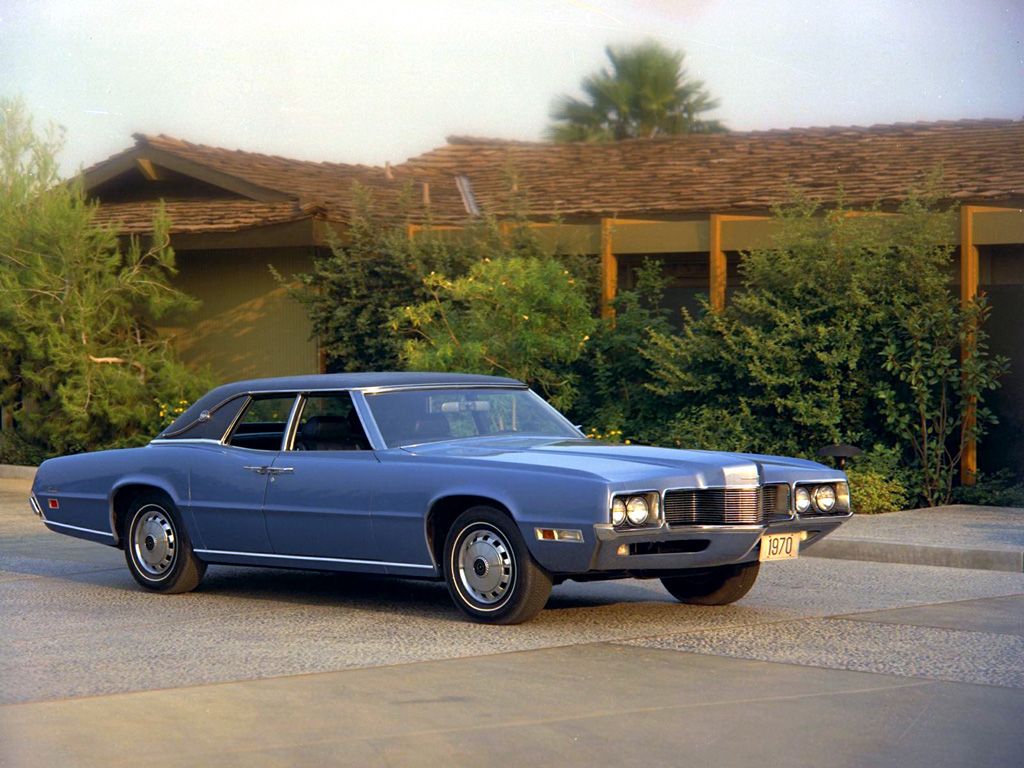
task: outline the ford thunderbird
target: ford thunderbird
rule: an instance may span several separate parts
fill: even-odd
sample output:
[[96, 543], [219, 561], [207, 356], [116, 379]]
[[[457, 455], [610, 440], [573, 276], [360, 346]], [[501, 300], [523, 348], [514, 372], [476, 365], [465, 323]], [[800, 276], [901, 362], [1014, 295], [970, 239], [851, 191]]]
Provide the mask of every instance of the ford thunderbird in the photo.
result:
[[123, 549], [129, 571], [140, 585], [155, 592], [178, 593], [197, 588], [209, 564], [303, 568], [444, 580], [455, 604], [476, 621], [509, 624], [528, 620], [544, 607], [553, 585], [571, 579], [657, 578], [681, 602], [720, 606], [738, 600], [751, 589], [763, 562], [793, 558], [836, 528], [852, 513], [845, 474], [817, 463], [792, 458], [607, 444], [591, 440], [520, 381], [489, 376], [419, 373], [367, 373], [306, 376], [245, 381], [222, 386], [202, 397], [146, 446], [53, 458], [40, 465], [31, 493], [30, 506], [50, 530]]

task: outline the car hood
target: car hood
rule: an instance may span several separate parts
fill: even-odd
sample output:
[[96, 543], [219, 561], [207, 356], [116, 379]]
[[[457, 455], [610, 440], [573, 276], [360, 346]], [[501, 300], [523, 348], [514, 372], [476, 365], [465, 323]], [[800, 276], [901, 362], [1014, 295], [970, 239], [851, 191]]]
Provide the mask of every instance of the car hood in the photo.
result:
[[511, 437], [454, 440], [403, 448], [405, 452], [455, 461], [484, 462], [520, 467], [526, 466], [579, 472], [597, 476], [611, 483], [633, 484], [643, 481], [665, 486], [700, 487], [730, 486], [803, 479], [845, 479], [843, 473], [814, 462], [800, 459], [758, 455], [603, 443], [596, 440]]

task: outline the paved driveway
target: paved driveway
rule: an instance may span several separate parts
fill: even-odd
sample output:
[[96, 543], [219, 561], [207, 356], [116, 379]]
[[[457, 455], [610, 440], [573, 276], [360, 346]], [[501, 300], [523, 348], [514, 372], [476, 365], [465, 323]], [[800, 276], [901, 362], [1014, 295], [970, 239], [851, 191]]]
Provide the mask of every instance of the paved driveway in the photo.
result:
[[1020, 765], [1024, 716], [1024, 574], [808, 558], [765, 566], [756, 588], [741, 603], [720, 609], [677, 605], [654, 581], [561, 585], [538, 620], [518, 627], [491, 628], [462, 621], [441, 585], [278, 570], [211, 568], [199, 592], [167, 597], [140, 591], [128, 574], [119, 551], [46, 532], [27, 508], [24, 482], [0, 480], [0, 765], [306, 765], [475, 765], [486, 762], [580, 765], [778, 764], [805, 765]]

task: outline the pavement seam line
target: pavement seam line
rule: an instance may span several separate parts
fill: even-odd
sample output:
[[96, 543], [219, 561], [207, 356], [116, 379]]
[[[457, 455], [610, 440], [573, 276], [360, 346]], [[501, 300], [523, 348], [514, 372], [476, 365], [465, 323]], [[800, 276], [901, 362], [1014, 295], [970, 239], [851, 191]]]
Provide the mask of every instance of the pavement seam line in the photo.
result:
[[[429, 728], [407, 732], [365, 736], [345, 737], [340, 739], [336, 737], [302, 741], [302, 746], [312, 746], [336, 743], [371, 742], [379, 740], [390, 740], [504, 729], [531, 727], [626, 715], [647, 714], [672, 710], [700, 709], [721, 706], [732, 706], [774, 702], [794, 701], [807, 699], [903, 690], [937, 685], [948, 681], [924, 680], [911, 683], [860, 688], [837, 691], [825, 691], [784, 696], [773, 696], [691, 703], [623, 709], [605, 710], [576, 715], [568, 715], [560, 717], [524, 718], [503, 723], [444, 728]], [[272, 750], [294, 748], [295, 742], [254, 748], [228, 749], [215, 754], [221, 755], [232, 754], [236, 755], [262, 753]]]
[[862, 624], [870, 624], [878, 626], [892, 626], [911, 627], [942, 631], [956, 634], [986, 636], [992, 636], [1018, 638], [1022, 636], [1013, 633], [999, 632], [970, 629], [960, 629], [936, 625], [891, 621], [875, 621], [867, 619], [858, 619], [843, 615], [839, 616], [827, 617], [831, 620]]
[[[606, 641], [610, 644], [630, 646], [672, 653], [680, 653], [700, 656], [741, 660], [764, 663], [788, 665], [793, 667], [889, 676], [915, 680], [998, 688], [1006, 690], [1022, 690], [1018, 686], [1002, 685], [995, 683], [959, 680], [942, 677], [925, 677], [883, 670], [867, 669], [851, 666], [824, 666], [824, 663], [804, 663], [782, 659], [772, 659], [749, 655], [745, 653], [736, 654], [652, 645], [638, 644], [634, 638], [622, 640]], [[873, 623], [882, 626], [901, 626], [925, 629], [934, 629], [967, 634], [1014, 638], [1019, 636], [999, 633], [988, 633], [969, 630], [952, 630], [942, 627], [923, 627], [916, 625], [861, 621], [851, 623], [869, 624]], [[695, 632], [679, 632], [662, 635], [651, 636], [645, 639], [651, 642], [691, 634]], [[842, 617], [821, 617], [804, 619], [788, 623], [793, 624], [830, 620], [845, 621]], [[694, 631], [718, 631], [714, 630], [696, 630]]]

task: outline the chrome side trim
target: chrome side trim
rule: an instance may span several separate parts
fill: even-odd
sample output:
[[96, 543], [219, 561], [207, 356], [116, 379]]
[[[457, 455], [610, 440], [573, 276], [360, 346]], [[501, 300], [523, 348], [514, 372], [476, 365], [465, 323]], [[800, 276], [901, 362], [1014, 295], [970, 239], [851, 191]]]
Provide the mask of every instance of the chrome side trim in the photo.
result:
[[473, 384], [463, 383], [448, 384], [440, 383], [430, 384], [402, 385], [386, 385], [366, 387], [359, 387], [351, 388], [366, 394], [373, 394], [403, 390], [457, 389], [495, 389], [526, 390], [530, 388], [525, 384], [502, 384], [480, 383]]
[[302, 411], [304, 410], [306, 398], [304, 393], [300, 393], [295, 396], [286, 424], [279, 451], [288, 451], [293, 443], [296, 430]]
[[387, 449], [387, 446], [373, 416], [362, 390], [352, 390], [350, 393], [354, 407], [362, 424], [365, 434], [370, 443], [372, 449], [376, 451]]
[[306, 561], [344, 563], [351, 564], [388, 566], [434, 570], [435, 566], [429, 565], [381, 561], [353, 559], [301, 556], [261, 553], [225, 551], [217, 550], [195, 549], [196, 554], [224, 555], [228, 556], [295, 560]]
[[112, 539], [115, 537], [108, 531], [102, 531], [76, 526], [64, 523], [59, 523], [43, 518], [46, 525], [59, 527], [111, 538]]
[[251, 393], [240, 394], [240, 397], [246, 397], [246, 401], [241, 406], [229, 424], [226, 430], [221, 436], [218, 442], [224, 446], [228, 446], [228, 441], [244, 414], [247, 410], [252, 401]]

